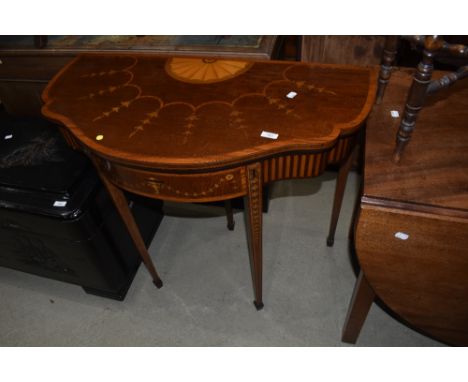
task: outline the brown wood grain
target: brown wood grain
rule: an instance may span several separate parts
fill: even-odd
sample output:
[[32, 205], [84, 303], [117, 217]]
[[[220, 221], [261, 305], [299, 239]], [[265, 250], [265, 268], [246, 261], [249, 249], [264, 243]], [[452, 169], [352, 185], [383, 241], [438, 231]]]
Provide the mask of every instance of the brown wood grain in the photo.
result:
[[[376, 84], [376, 71], [358, 67], [317, 65], [277, 62], [251, 62], [248, 70], [231, 79], [214, 83], [196, 84], [175, 79], [167, 73], [168, 58], [139, 55], [87, 55], [80, 56], [64, 68], [52, 81], [43, 94], [46, 104], [43, 109], [44, 115], [66, 125], [83, 144], [110, 159], [169, 169], [187, 169], [225, 166], [287, 151], [313, 150], [318, 151], [333, 147], [341, 135], [356, 132], [373, 106]], [[277, 140], [265, 139], [260, 136], [264, 129], [279, 134]], [[299, 93], [293, 100], [285, 97], [291, 90]], [[102, 141], [95, 141], [98, 135], [105, 137]]]
[[[57, 39], [50, 39], [46, 45], [41, 44], [41, 50], [33, 44], [33, 37], [29, 35], [30, 44], [25, 44], [25, 38], [19, 37], [18, 41], [13, 37], [0, 36], [0, 98], [8, 113], [13, 115], [41, 117], [42, 102], [40, 96], [48, 81], [66, 64], [82, 52], [96, 52], [109, 51], [117, 53], [125, 53], [129, 51], [158, 55], [165, 54], [191, 56], [202, 56], [264, 60], [276, 57], [278, 45], [282, 41], [277, 35], [258, 36], [258, 45], [212, 44], [194, 44], [188, 40], [180, 39], [175, 36], [146, 36], [141, 39], [136, 36], [111, 36], [105, 38], [98, 36], [91, 37], [85, 42], [80, 40], [79, 36], [61, 36]], [[41, 37], [44, 43], [47, 36], [34, 36]]]
[[[401, 70], [393, 73], [386, 91], [382, 104], [375, 106], [368, 120], [366, 143], [365, 187], [364, 196], [375, 199], [387, 200], [459, 210], [468, 212], [468, 138], [466, 122], [468, 118], [468, 79], [462, 80], [449, 89], [428, 98], [425, 106], [421, 111], [412, 138], [411, 144], [406, 147], [404, 156], [399, 164], [392, 163], [391, 159], [395, 144], [395, 138], [400, 119], [391, 117], [390, 110], [397, 110], [402, 116], [406, 97], [412, 78], [412, 70]], [[442, 72], [434, 72], [434, 77], [441, 76]]]
[[[358, 296], [370, 288], [395, 313], [414, 327], [446, 343], [468, 346], [468, 213], [468, 135], [466, 130], [468, 117], [468, 81], [462, 81], [440, 94], [431, 97], [420, 112], [412, 140], [399, 164], [395, 164], [392, 157], [400, 118], [391, 118], [390, 111], [395, 110], [402, 114], [407, 94], [412, 78], [412, 70], [397, 70], [392, 75], [381, 104], [374, 107], [367, 123], [363, 196], [361, 200], [361, 210], [356, 224], [355, 245], [362, 273], [369, 285], [357, 282], [354, 294]], [[365, 318], [357, 304], [367, 304], [368, 299], [351, 301], [348, 318], [344, 328], [344, 340], [355, 341]], [[434, 72], [434, 77], [441, 77], [444, 73]]]
[[227, 170], [216, 171], [202, 174], [176, 174], [153, 171], [145, 169], [137, 169], [118, 163], [111, 163], [107, 160], [97, 159], [97, 164], [102, 172], [115, 184], [128, 191], [150, 197], [154, 197], [165, 200], [191, 202], [207, 202], [221, 200], [243, 196], [247, 193], [246, 176], [246, 172], [245, 167], [238, 167]]
[[353, 151], [346, 156], [339, 170], [336, 185], [331, 219], [330, 223], [329, 232], [327, 239], [327, 246], [333, 246], [335, 233], [344, 193], [345, 187], [346, 187], [347, 179], [351, 166], [357, 154], [357, 148], [355, 147]]
[[[262, 309], [262, 188], [265, 183], [287, 178], [304, 178], [320, 175], [328, 163], [343, 163], [353, 148], [357, 135], [373, 104], [376, 91], [377, 68], [278, 62], [268, 62], [206, 58], [155, 57], [151, 55], [119, 54], [88, 54], [79, 56], [61, 70], [44, 91], [43, 115], [64, 125], [67, 130], [67, 140], [90, 156], [107, 183], [117, 187], [150, 197], [187, 202], [225, 200], [239, 196], [246, 196], [249, 244], [256, 308]], [[333, 221], [337, 220], [344, 186], [340, 184], [335, 201]], [[275, 140], [260, 136], [263, 131], [279, 134]], [[294, 97], [286, 97], [291, 90], [298, 94]], [[140, 255], [150, 263], [146, 252]], [[127, 219], [130, 233], [133, 223]], [[228, 224], [232, 227], [232, 219], [228, 215]], [[155, 278], [152, 264], [148, 268]]]
[[356, 283], [345, 322], [342, 334], [342, 341], [345, 342], [354, 344], [356, 342], [363, 324], [375, 297], [375, 292], [369, 284], [363, 272], [360, 270]]
[[[457, 219], [426, 214], [422, 215], [411, 211], [395, 210], [363, 205], [356, 235], [356, 246], [360, 264], [365, 275], [376, 294], [397, 314], [414, 326], [443, 341], [453, 344], [466, 346], [468, 342], [468, 263], [468, 219]], [[395, 237], [396, 232], [402, 232], [410, 236], [406, 241]]]
[[384, 36], [314, 36], [308, 35], [302, 37], [302, 46], [301, 51], [302, 55], [301, 60], [305, 62], [316, 62], [332, 64], [371, 65], [379, 65], [383, 49], [385, 38]]
[[125, 224], [132, 239], [136, 246], [142, 260], [151, 276], [156, 287], [161, 288], [163, 284], [156, 270], [142, 238], [138, 227], [128, 206], [128, 202], [122, 190], [109, 181], [106, 176], [101, 173], [98, 166], [98, 173], [111, 198], [115, 205], [120, 216]]
[[262, 168], [259, 162], [247, 166], [247, 177], [248, 191], [246, 199], [246, 203], [248, 212], [247, 216], [247, 220], [249, 227], [249, 244], [251, 255], [251, 261], [252, 277], [254, 286], [255, 296], [254, 304], [258, 310], [263, 309], [262, 284], [262, 216], [261, 210], [262, 202]]

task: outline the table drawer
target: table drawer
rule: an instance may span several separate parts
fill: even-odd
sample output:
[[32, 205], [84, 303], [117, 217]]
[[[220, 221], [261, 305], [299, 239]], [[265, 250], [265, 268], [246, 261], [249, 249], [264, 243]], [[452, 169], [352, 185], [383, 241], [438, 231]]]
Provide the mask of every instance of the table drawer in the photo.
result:
[[246, 195], [247, 191], [246, 170], [242, 167], [205, 174], [170, 174], [132, 168], [118, 164], [112, 164], [103, 160], [99, 160], [98, 163], [101, 169], [113, 183], [129, 191], [151, 197], [167, 200], [194, 202], [201, 202], [221, 200]]

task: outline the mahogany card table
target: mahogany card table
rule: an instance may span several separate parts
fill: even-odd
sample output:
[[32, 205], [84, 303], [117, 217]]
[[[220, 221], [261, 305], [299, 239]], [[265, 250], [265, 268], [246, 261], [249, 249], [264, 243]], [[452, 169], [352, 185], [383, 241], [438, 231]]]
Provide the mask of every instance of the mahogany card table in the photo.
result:
[[136, 54], [89, 54], [80, 55], [62, 69], [49, 84], [43, 94], [45, 116], [62, 124], [69, 143], [82, 150], [91, 158], [122, 217], [156, 286], [162, 284], [130, 213], [122, 189], [157, 199], [185, 202], [203, 202], [228, 200], [241, 196], [245, 196], [251, 266], [256, 308], [262, 309], [262, 186], [281, 179], [308, 178], [320, 175], [328, 164], [340, 164], [328, 242], [332, 246], [337, 219], [358, 133], [372, 107], [376, 90], [377, 70], [373, 68], [271, 61], [259, 61]]

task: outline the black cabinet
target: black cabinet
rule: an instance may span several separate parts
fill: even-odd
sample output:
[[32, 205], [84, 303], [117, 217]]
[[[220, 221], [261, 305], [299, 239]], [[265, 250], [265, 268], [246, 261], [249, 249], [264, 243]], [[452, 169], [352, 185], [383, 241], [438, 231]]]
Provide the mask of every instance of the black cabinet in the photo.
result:
[[[67, 147], [56, 127], [45, 121], [6, 118], [0, 120], [0, 265], [38, 275], [80, 285], [86, 292], [116, 299], [123, 299], [140, 264], [139, 255], [112, 203], [89, 161], [82, 154]], [[129, 195], [129, 204], [146, 244], [150, 244], [162, 218], [162, 202]]]

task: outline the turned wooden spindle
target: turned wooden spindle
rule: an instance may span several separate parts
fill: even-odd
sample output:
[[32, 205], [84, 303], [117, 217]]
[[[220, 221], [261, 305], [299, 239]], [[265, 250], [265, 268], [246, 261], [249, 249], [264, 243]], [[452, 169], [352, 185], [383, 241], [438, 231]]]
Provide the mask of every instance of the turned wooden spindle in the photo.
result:
[[379, 76], [377, 93], [376, 100], [376, 104], [380, 104], [382, 100], [385, 90], [391, 76], [392, 67], [397, 53], [398, 40], [398, 36], [387, 36], [385, 43], [381, 66]]
[[443, 45], [443, 40], [438, 36], [429, 36], [425, 38], [423, 56], [422, 61], [420, 62], [414, 75], [412, 84], [407, 99], [403, 116], [399, 128], [396, 139], [396, 145], [393, 158], [396, 163], [400, 161], [402, 153], [411, 138], [418, 114], [422, 107], [427, 93], [428, 86], [430, 86], [433, 69], [433, 63], [434, 53], [440, 49]]

